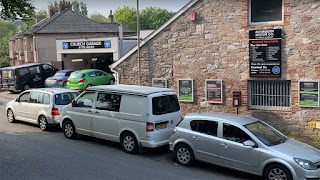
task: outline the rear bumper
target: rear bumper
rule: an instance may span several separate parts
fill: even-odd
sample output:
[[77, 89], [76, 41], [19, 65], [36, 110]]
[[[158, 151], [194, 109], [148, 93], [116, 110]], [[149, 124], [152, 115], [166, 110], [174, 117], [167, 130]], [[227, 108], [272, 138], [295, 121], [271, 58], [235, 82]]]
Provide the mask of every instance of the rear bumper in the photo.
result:
[[165, 140], [165, 141], [158, 142], [152, 141], [140, 141], [140, 145], [143, 147], [152, 148], [160, 147], [168, 144], [169, 142], [169, 140]]
[[59, 125], [61, 120], [61, 117], [59, 116], [49, 116], [48, 119], [48, 124], [53, 125]]

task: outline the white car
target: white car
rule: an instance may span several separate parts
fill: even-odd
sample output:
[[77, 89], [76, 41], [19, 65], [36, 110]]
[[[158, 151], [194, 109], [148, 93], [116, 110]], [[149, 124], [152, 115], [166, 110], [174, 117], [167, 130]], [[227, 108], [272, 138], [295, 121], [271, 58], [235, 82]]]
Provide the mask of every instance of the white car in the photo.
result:
[[42, 131], [48, 130], [51, 125], [59, 125], [61, 119], [60, 114], [61, 110], [75, 98], [79, 93], [74, 90], [65, 89], [61, 88], [44, 88], [40, 89], [34, 89], [25, 91], [20, 94], [16, 99], [11, 101], [7, 103], [6, 108], [8, 122], [12, 123], [18, 120], [40, 125], [39, 126]]

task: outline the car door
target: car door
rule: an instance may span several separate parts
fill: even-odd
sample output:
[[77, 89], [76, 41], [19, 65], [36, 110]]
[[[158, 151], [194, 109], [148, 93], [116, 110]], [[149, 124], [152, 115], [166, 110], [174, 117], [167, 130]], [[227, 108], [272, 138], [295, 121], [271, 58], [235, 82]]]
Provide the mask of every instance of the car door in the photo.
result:
[[87, 135], [92, 136], [92, 132], [91, 131], [92, 127], [93, 111], [93, 105], [95, 97], [95, 92], [85, 92], [85, 93], [75, 100], [75, 101], [72, 105], [72, 107], [68, 112], [71, 117], [71, 118], [74, 123], [75, 127], [78, 132], [79, 133]]
[[189, 138], [191, 142], [195, 149], [198, 159], [206, 162], [219, 164], [218, 149], [219, 138], [217, 137], [218, 127], [218, 122], [209, 120], [194, 120], [190, 121], [191, 131], [192, 129], [191, 137]]
[[95, 71], [96, 77], [97, 85], [100, 85], [107, 84], [107, 80], [105, 75], [106, 74], [101, 71]]
[[121, 95], [106, 93], [100, 92], [102, 93], [98, 93], [97, 98], [95, 102], [95, 109], [93, 112], [93, 128], [92, 128], [94, 136], [97, 137], [110, 140], [116, 141], [119, 139], [118, 134], [118, 119], [119, 111], [120, 107]]
[[13, 108], [13, 109], [16, 119], [21, 120], [25, 120], [28, 116], [28, 110], [27, 112], [26, 108], [29, 103], [30, 99], [30, 92], [25, 92], [21, 94], [17, 100], [17, 104], [16, 102]]
[[250, 136], [246, 132], [240, 128], [234, 125], [226, 123], [223, 123], [222, 132], [222, 138], [220, 139], [220, 143], [218, 147], [219, 149], [219, 155], [221, 159], [221, 164], [230, 167], [246, 171], [257, 173], [260, 161], [260, 148], [257, 147], [245, 146], [243, 144], [246, 140], [250, 140], [254, 142]]
[[30, 95], [30, 101], [27, 107], [26, 108], [28, 111], [30, 115], [30, 121], [34, 122], [32, 123], [37, 123], [38, 118], [38, 114], [41, 109], [42, 104], [40, 104], [39, 97], [41, 95], [43, 95], [41, 93], [36, 91], [32, 91]]

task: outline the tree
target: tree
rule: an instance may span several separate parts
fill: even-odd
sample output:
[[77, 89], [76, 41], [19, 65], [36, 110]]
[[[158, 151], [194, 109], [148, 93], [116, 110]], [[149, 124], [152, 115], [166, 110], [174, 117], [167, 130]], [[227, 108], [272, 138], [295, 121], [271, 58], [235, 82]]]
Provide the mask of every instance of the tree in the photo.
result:
[[34, 9], [36, 8], [32, 5], [32, 1], [30, 0], [1, 0], [0, 3], [1, 14], [1, 18], [5, 19], [6, 20], [15, 20], [19, 19], [26, 20], [32, 18], [34, 14]]
[[72, 10], [75, 12], [84, 16], [87, 16], [88, 12], [87, 9], [86, 4], [81, 1], [80, 0], [80, 4], [78, 1], [72, 1]]
[[78, 1], [73, 1], [72, 4], [72, 10], [77, 13], [80, 14], [80, 5]]
[[80, 14], [84, 16], [87, 16], [88, 14], [88, 12], [86, 4], [81, 1], [80, 4], [81, 13]]
[[136, 30], [137, 24], [137, 17], [136, 10], [135, 8], [131, 8], [127, 6], [122, 7], [124, 8], [117, 8], [114, 13], [114, 21], [123, 25], [127, 28], [131, 30]]
[[90, 19], [91, 19], [98, 22], [108, 22], [108, 19], [104, 16], [97, 12], [95, 12], [90, 15]]
[[156, 29], [158, 28], [172, 17], [172, 13], [169, 12], [165, 9], [151, 7], [147, 7], [149, 8], [146, 8], [141, 11], [140, 20], [140, 28], [143, 29]]
[[0, 67], [4, 67], [9, 65], [9, 45], [8, 43], [11, 37], [17, 32], [17, 28], [14, 23], [14, 22], [0, 19]]

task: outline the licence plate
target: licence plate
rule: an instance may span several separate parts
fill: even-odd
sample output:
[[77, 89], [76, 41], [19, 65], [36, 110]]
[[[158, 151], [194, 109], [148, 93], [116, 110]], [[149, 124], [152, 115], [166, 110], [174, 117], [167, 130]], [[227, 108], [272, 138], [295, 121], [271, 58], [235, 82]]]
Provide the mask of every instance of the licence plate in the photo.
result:
[[7, 88], [9, 86], [7, 85], [2, 85], [3, 88]]
[[55, 81], [51, 80], [46, 80], [47, 83], [53, 83]]
[[155, 125], [155, 129], [158, 130], [167, 128], [167, 123], [169, 122], [164, 122], [160, 123], [156, 123]]
[[71, 86], [71, 89], [77, 89], [77, 86]]

